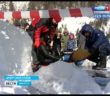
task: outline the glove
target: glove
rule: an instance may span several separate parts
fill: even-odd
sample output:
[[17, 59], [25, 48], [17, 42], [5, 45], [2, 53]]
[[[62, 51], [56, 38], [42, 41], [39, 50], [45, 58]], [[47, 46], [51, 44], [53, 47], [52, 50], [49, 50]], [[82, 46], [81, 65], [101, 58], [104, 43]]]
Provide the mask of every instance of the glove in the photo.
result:
[[58, 60], [60, 59], [56, 57], [55, 57], [52, 55], [50, 55], [46, 47], [47, 46], [41, 45], [40, 48], [45, 55], [45, 56], [49, 58], [57, 61]]
[[96, 52], [96, 48], [92, 48], [88, 51], [92, 54], [94, 54]]

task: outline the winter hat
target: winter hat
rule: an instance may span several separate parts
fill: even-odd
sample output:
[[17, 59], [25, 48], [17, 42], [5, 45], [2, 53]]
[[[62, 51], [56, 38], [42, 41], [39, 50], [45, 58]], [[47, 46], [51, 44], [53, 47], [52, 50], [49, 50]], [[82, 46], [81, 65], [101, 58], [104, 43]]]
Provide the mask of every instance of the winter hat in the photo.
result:
[[69, 32], [68, 31], [64, 31], [63, 34], [69, 34]]
[[69, 39], [74, 39], [75, 35], [74, 37], [74, 34], [70, 34], [69, 37]]
[[83, 35], [86, 33], [92, 34], [94, 31], [94, 30], [91, 25], [87, 24], [86, 24], [82, 27], [81, 32]]

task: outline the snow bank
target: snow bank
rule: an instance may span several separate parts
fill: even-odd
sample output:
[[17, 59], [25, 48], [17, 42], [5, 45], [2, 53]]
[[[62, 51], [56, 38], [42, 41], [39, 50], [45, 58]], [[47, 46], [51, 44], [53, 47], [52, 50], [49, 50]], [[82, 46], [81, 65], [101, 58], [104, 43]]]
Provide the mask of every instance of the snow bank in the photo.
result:
[[104, 91], [105, 94], [110, 94], [110, 80], [109, 82], [105, 88]]
[[102, 92], [100, 86], [94, 82], [93, 78], [88, 75], [85, 71], [75, 66], [74, 64], [70, 63], [69, 64], [62, 61], [59, 61], [55, 63], [50, 65], [49, 66], [45, 68], [45, 67], [42, 68], [36, 73], [33, 75], [38, 75], [40, 78], [40, 80], [35, 82], [33, 82], [33, 86], [37, 88], [38, 90], [38, 88], [44, 92], [46, 92], [52, 94], [66, 94], [64, 93], [69, 94], [102, 94]]
[[[1, 21], [0, 22], [0, 67], [1, 65], [0, 70], [0, 87], [1, 85], [0, 89], [0, 93], [4, 93], [4, 92], [6, 93], [8, 91], [14, 93], [14, 94], [22, 92], [23, 94], [22, 90], [20, 91], [19, 88], [9, 88], [4, 85], [4, 76], [9, 75], [23, 75], [27, 73], [26, 71], [32, 71], [30, 70], [29, 70], [31, 63], [31, 51], [32, 43], [31, 39], [28, 35], [27, 33], [20, 29], [8, 23]], [[25, 69], [27, 70], [24, 70]]]
[[0, 22], [0, 54], [1, 52], [0, 59], [2, 67], [0, 70], [0, 74], [4, 75], [9, 74], [19, 74], [23, 73], [23, 67], [25, 67], [25, 66], [30, 64], [31, 60], [31, 51], [32, 43], [31, 39], [28, 35], [27, 33], [20, 29], [8, 23], [1, 21]]
[[0, 87], [0, 94], [30, 94], [25, 88], [21, 88], [17, 87], [13, 88], [12, 86], [12, 88], [8, 87]]

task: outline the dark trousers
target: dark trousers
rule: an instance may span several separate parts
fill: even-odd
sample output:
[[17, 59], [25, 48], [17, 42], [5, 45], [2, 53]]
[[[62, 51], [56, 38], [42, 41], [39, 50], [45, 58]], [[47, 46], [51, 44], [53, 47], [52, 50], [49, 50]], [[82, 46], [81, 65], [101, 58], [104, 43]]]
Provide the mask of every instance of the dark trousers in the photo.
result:
[[105, 68], [106, 66], [106, 56], [105, 55], [101, 55], [99, 51], [100, 50], [96, 50], [94, 54], [93, 54], [89, 57], [87, 59], [96, 63], [96, 67], [100, 67]]
[[97, 50], [93, 53], [95, 54], [90, 55], [87, 59], [94, 62], [98, 64], [100, 60], [99, 54], [99, 50]]
[[56, 56], [60, 56], [61, 54], [61, 44], [54, 44], [53, 48], [52, 51], [53, 49], [53, 54]]
[[33, 60], [33, 64], [39, 64], [40, 62], [38, 59], [38, 51], [33, 45], [32, 48], [32, 54], [31, 52]]
[[[36, 49], [33, 45], [32, 50], [33, 64], [47, 65], [56, 61], [57, 60], [52, 59], [48, 57], [44, 54], [44, 49], [40, 48], [42, 47], [37, 48]], [[49, 54], [49, 52], [45, 47], [45, 51]]]

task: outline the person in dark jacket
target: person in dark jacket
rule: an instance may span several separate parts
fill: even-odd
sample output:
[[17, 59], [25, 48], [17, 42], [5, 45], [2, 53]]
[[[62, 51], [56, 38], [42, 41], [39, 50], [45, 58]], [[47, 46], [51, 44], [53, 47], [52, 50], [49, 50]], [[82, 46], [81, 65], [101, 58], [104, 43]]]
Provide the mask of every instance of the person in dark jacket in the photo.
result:
[[80, 32], [81, 32], [81, 34], [85, 36], [86, 40], [85, 44], [85, 48], [88, 49], [91, 54], [92, 55], [88, 57], [88, 59], [94, 62], [96, 62], [96, 66], [93, 66], [93, 68], [99, 68], [97, 67], [105, 68], [106, 66], [106, 58], [109, 54], [110, 56], [110, 44], [108, 40], [104, 34], [105, 33], [101, 31], [101, 30], [93, 28], [91, 25], [87, 24], [85, 24], [82, 28]]
[[54, 35], [53, 42], [53, 48], [52, 48], [56, 57], [57, 56], [59, 55], [60, 57], [61, 51], [61, 32], [59, 31]]
[[49, 50], [52, 45], [53, 41], [53, 38], [56, 30], [57, 24], [53, 18], [44, 18], [40, 19], [39, 20], [37, 19], [33, 20], [30, 28], [34, 30], [32, 34], [30, 36], [32, 37], [33, 41], [33, 47], [32, 51], [33, 61], [33, 70], [34, 72], [38, 70], [42, 65], [47, 65], [60, 59], [56, 57], [51, 54], [50, 54]]

